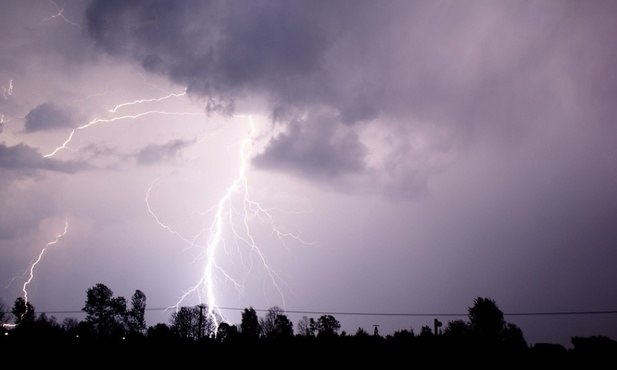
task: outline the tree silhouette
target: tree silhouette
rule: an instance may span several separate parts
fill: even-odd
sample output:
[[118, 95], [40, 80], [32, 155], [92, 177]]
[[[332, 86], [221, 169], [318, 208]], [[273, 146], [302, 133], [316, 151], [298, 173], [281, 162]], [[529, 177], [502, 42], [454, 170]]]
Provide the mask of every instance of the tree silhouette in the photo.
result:
[[136, 290], [132, 297], [131, 302], [131, 309], [127, 312], [126, 321], [127, 326], [129, 334], [133, 335], [137, 335], [141, 336], [146, 334], [146, 329], [147, 329], [145, 317], [146, 301], [146, 295], [140, 290]]
[[288, 338], [294, 336], [293, 327], [293, 322], [284, 314], [280, 314], [275, 319], [275, 327], [274, 334], [276, 338]]
[[185, 306], [179, 308], [176, 312], [172, 313], [170, 321], [170, 326], [173, 333], [183, 338], [190, 339], [197, 339], [197, 316], [194, 308], [190, 307], [183, 307]]
[[242, 337], [246, 339], [258, 339], [260, 335], [261, 330], [259, 322], [259, 319], [255, 310], [253, 307], [245, 308], [242, 313], [241, 318], [240, 332]]
[[66, 317], [62, 322], [61, 326], [64, 331], [72, 337], [74, 337], [78, 334], [78, 330], [79, 322], [76, 318], [72, 317]]
[[447, 337], [459, 339], [464, 339], [469, 337], [471, 329], [468, 323], [461, 319], [457, 319], [449, 322], [443, 332], [443, 335]]
[[388, 335], [386, 338], [391, 342], [394, 347], [406, 347], [410, 345], [414, 341], [416, 337], [414, 331], [411, 329], [404, 329], [395, 331], [392, 335]]
[[480, 341], [484, 343], [495, 343], [499, 342], [500, 337], [506, 323], [504, 319], [503, 313], [498, 307], [495, 301], [489, 298], [478, 297], [474, 299], [474, 305], [468, 309], [468, 316], [471, 330], [474, 336]]
[[574, 360], [580, 365], [583, 365], [588, 368], [614, 368], [616, 363], [615, 356], [617, 352], [617, 341], [603, 335], [595, 335], [588, 337], [582, 337], [576, 336], [571, 338], [571, 342], [574, 346], [575, 354]]
[[[110, 365], [120, 360], [142, 361], [147, 353], [155, 353], [158, 365], [162, 356], [180, 366], [188, 366], [188, 362], [177, 362], [192, 359], [194, 355], [242, 356], [250, 361], [258, 356], [275, 362], [280, 360], [288, 364], [289, 359], [300, 359], [312, 354], [318, 354], [324, 358], [344, 361], [348, 365], [365, 365], [373, 360], [382, 367], [396, 366], [413, 358], [436, 361], [442, 365], [493, 365], [503, 363], [510, 367], [523, 368], [559, 365], [592, 368], [609, 365], [617, 352], [617, 341], [604, 336], [572, 337], [573, 351], [562, 346], [545, 343], [528, 348], [521, 329], [514, 324], [506, 322], [503, 313], [492, 298], [477, 297], [468, 311], [468, 321], [456, 320], [448, 322], [442, 333], [437, 334], [429, 325], [422, 326], [419, 334], [415, 336], [413, 329], [396, 331], [393, 335], [381, 336], [375, 331], [372, 336], [361, 327], [352, 335], [338, 333], [341, 326], [334, 316], [324, 315], [315, 320], [305, 316], [297, 323], [298, 335], [293, 336], [293, 325], [283, 310], [275, 305], [261, 319], [252, 307], [244, 309], [240, 325], [221, 322], [214, 337], [214, 322], [205, 305], [182, 307], [171, 315], [170, 326], [160, 323], [146, 329], [144, 315], [146, 304], [145, 294], [137, 289], [131, 300], [131, 309], [127, 311], [124, 297], [114, 297], [113, 292], [102, 283], [88, 289], [86, 303], [83, 309], [87, 314], [85, 321], [67, 318], [59, 325], [55, 317], [42, 313], [37, 316], [33, 305], [21, 297], [17, 299], [11, 312], [19, 324], [0, 328], [0, 346], [8, 353], [26, 348], [34, 353], [41, 354], [47, 349], [60, 345], [66, 350], [77, 351], [87, 356], [101, 355], [100, 348], [106, 348], [113, 357], [102, 356]], [[126, 341], [109, 341], [110, 338], [126, 338]], [[136, 333], [146, 334], [138, 337], [123, 335]]]
[[516, 325], [512, 323], [506, 323], [503, 330], [501, 334], [501, 340], [503, 344], [513, 350], [524, 350], [528, 349], [528, 345], [524, 337], [523, 331]]
[[306, 316], [304, 316], [298, 321], [297, 326], [297, 334], [300, 336], [311, 337], [315, 335], [316, 328], [316, 324], [313, 318], [310, 319]]
[[207, 313], [207, 305], [199, 305], [192, 307], [180, 307], [177, 311], [172, 314], [171, 320], [171, 329], [174, 334], [186, 339], [196, 340], [207, 337], [211, 337], [214, 333], [214, 328], [215, 326], [212, 318]]
[[277, 306], [274, 306], [269, 309], [264, 318], [259, 319], [262, 335], [266, 338], [272, 339], [285, 338], [293, 337], [293, 324], [286, 315], [284, 310]]
[[86, 321], [90, 328], [97, 337], [104, 339], [115, 337], [121, 339], [125, 334], [126, 301], [124, 297], [114, 297], [113, 291], [104, 284], [99, 283], [87, 290], [87, 299], [85, 305], [82, 309], [87, 314]]
[[36, 318], [35, 309], [31, 303], [26, 301], [23, 297], [18, 297], [15, 301], [12, 309], [12, 313], [14, 316], [14, 323], [19, 326], [20, 325], [34, 322]]
[[474, 347], [472, 351], [480, 351], [485, 354], [489, 353], [498, 354], [502, 356], [510, 356], [512, 361], [516, 359], [520, 361], [527, 355], [529, 348], [525, 340], [521, 329], [514, 324], [505, 321], [503, 312], [499, 309], [495, 301], [489, 298], [477, 297], [474, 301], [474, 305], [468, 309], [469, 317], [470, 339]]
[[157, 323], [156, 325], [150, 326], [147, 330], [147, 339], [153, 343], [166, 343], [168, 344], [172, 342], [175, 337], [171, 328], [167, 324], [163, 323]]
[[275, 321], [276, 317], [280, 314], [284, 314], [284, 310], [278, 306], [274, 306], [269, 308], [266, 314], [263, 318], [259, 318], [259, 322], [261, 330], [261, 336], [268, 337], [275, 329]]
[[341, 326], [338, 320], [334, 316], [330, 315], [323, 315], [318, 318], [317, 323], [317, 328], [318, 336], [325, 337], [330, 337], [337, 336]]
[[237, 327], [228, 323], [224, 322], [219, 325], [216, 336], [217, 342], [229, 344], [236, 340], [239, 333]]
[[434, 336], [435, 334], [430, 326], [426, 325], [424, 325], [423, 327], [422, 325], [419, 335], [420, 337], [425, 338], [429, 337], [429, 338]]

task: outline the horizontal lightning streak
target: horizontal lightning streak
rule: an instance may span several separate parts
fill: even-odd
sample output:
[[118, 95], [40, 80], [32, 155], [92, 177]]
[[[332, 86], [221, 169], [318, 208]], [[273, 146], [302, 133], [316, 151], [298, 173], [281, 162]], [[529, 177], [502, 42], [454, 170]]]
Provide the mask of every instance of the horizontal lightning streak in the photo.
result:
[[[72, 130], [68, 137], [63, 144], [56, 148], [50, 153], [44, 155], [45, 158], [51, 157], [61, 150], [67, 149], [68, 145], [72, 140], [75, 134], [79, 130], [83, 130], [101, 123], [109, 123], [121, 120], [127, 120], [136, 119], [148, 115], [158, 114], [163, 115], [174, 115], [178, 116], [193, 115], [203, 115], [202, 113], [190, 112], [179, 112], [155, 110], [150, 110], [132, 115], [126, 115], [109, 118], [96, 118], [89, 122]], [[116, 113], [120, 108], [151, 102], [160, 102], [175, 97], [180, 97], [186, 95], [186, 89], [181, 93], [172, 93], [159, 98], [141, 99], [116, 105], [114, 108], [109, 110], [110, 113]]]
[[119, 109], [123, 107], [138, 104], [150, 102], [159, 102], [174, 97], [178, 97], [185, 96], [186, 94], [186, 89], [184, 92], [180, 93], [172, 93], [166, 96], [161, 97], [157, 98], [145, 99], [140, 99], [130, 102], [128, 102], [116, 105], [114, 108], [109, 110], [110, 113], [114, 113]]

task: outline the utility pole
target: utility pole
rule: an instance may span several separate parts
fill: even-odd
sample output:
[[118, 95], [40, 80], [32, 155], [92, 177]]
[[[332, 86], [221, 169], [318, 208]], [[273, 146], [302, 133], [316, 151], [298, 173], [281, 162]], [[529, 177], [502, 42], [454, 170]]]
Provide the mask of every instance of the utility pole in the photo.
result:
[[438, 327], [442, 327], [442, 323], [436, 318], [434, 320], [434, 334], [436, 335], [440, 335]]

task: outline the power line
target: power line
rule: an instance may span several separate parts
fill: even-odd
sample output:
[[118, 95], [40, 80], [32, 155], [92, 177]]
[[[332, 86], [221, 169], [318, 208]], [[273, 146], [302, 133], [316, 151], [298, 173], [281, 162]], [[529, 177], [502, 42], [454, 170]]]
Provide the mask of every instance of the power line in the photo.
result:
[[[469, 313], [400, 313], [378, 312], [360, 312], [338, 311], [315, 311], [293, 310], [282, 310], [288, 314], [301, 314], [324, 315], [353, 316], [379, 316], [420, 317], [428, 316], [433, 317], [467, 317]], [[571, 315], [588, 315], [611, 314], [617, 314], [617, 310], [605, 310], [601, 311], [565, 311], [543, 312], [523, 312], [503, 313], [504, 316], [548, 316]], [[77, 311], [74, 310], [70, 311], [41, 311], [38, 313], [53, 314], [84, 314], [85, 312], [81, 310]], [[222, 311], [242, 311], [247, 308], [227, 307], [216, 307]], [[169, 311], [170, 307], [146, 308], [145, 311]], [[253, 308], [257, 312], [266, 312], [270, 309], [261, 309]], [[11, 312], [2, 312], [6, 314]]]
[[[283, 310], [287, 313], [305, 314], [324, 315], [322, 314], [339, 315], [366, 316], [400, 316], [421, 317], [425, 316], [438, 317], [467, 317], [469, 313], [395, 313], [373, 312], [358, 312], [314, 311]], [[546, 312], [527, 312], [503, 313], [504, 316], [545, 316], [568, 315], [581, 315], [604, 314], [617, 314], [617, 310], [608, 310], [604, 311], [568, 311]], [[242, 310], [237, 308], [230, 308], [220, 307], [221, 310]], [[255, 311], [269, 311], [266, 309], [255, 309]]]

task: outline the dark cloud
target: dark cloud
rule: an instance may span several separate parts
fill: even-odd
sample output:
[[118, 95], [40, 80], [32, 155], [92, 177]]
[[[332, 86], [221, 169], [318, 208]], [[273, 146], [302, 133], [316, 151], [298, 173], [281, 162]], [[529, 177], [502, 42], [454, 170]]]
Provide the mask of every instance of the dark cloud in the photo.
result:
[[[213, 99], [208, 109], [230, 112], [237, 100], [255, 95], [267, 97], [274, 116], [275, 109], [292, 109], [314, 117], [324, 111], [332, 111], [330, 125], [356, 127], [361, 123], [409, 126], [420, 136], [426, 126], [441, 127], [464, 142], [474, 142], [484, 135], [500, 140], [504, 148], [517, 147], [543, 125], [592, 120], [598, 127], [614, 127], [616, 80], [610, 72], [617, 61], [616, 42], [609, 36], [617, 32], [613, 16], [617, 10], [614, 2], [581, 3], [572, 1], [509, 3], [482, 2], [362, 1], [317, 2], [313, 1], [182, 1], [93, 1], [86, 14], [88, 32], [99, 48], [113, 55], [138, 62], [145, 68], [186, 86], [191, 94]], [[288, 130], [272, 141], [254, 162], [259, 168], [335, 174], [362, 169], [361, 159], [341, 156], [348, 148], [334, 149], [333, 145], [350, 145], [350, 140], [331, 141], [329, 133], [338, 132], [304, 119], [307, 126], [299, 128], [299, 120], [279, 120]], [[406, 174], [407, 179], [420, 178], [424, 175]], [[403, 183], [408, 180], [392, 178], [394, 182]]]
[[288, 97], [290, 92], [297, 91], [296, 84], [304, 81], [320, 67], [323, 54], [327, 49], [328, 40], [321, 23], [314, 23], [332, 9], [324, 9], [312, 2], [295, 1], [289, 2], [258, 1], [240, 2], [212, 1], [185, 1], [181, 2], [165, 1], [148, 2], [94, 1], [86, 12], [88, 31], [98, 46], [110, 54], [135, 60], [147, 69], [170, 77], [174, 81], [186, 85], [191, 93], [216, 96], [225, 96], [260, 91], [279, 98]]
[[358, 140], [358, 136], [352, 133], [340, 134], [337, 130], [337, 126], [332, 123], [332, 117], [323, 114], [322, 116], [294, 120], [289, 123], [286, 131], [275, 136], [262, 153], [257, 155], [253, 160], [253, 164], [259, 168], [270, 169], [281, 169], [309, 177], [335, 177], [345, 173], [363, 172], [365, 165], [364, 160], [368, 152], [367, 148]]
[[30, 111], [25, 117], [24, 131], [30, 133], [40, 131], [45, 131], [56, 130], [64, 128], [74, 128], [77, 124], [77, 119], [74, 113], [67, 108], [55, 104], [50, 102], [46, 102], [39, 105]]
[[151, 144], [141, 149], [137, 154], [137, 161], [141, 164], [150, 165], [176, 157], [179, 153], [183, 149], [194, 144], [196, 140], [186, 141], [188, 140], [174, 140], [162, 145]]
[[87, 169], [89, 166], [85, 164], [73, 161], [65, 162], [52, 158], [45, 158], [38, 153], [35, 149], [27, 145], [21, 143], [14, 146], [10, 146], [0, 143], [0, 169], [22, 172], [22, 173], [38, 170], [46, 170], [55, 172], [74, 173], [80, 170]]

